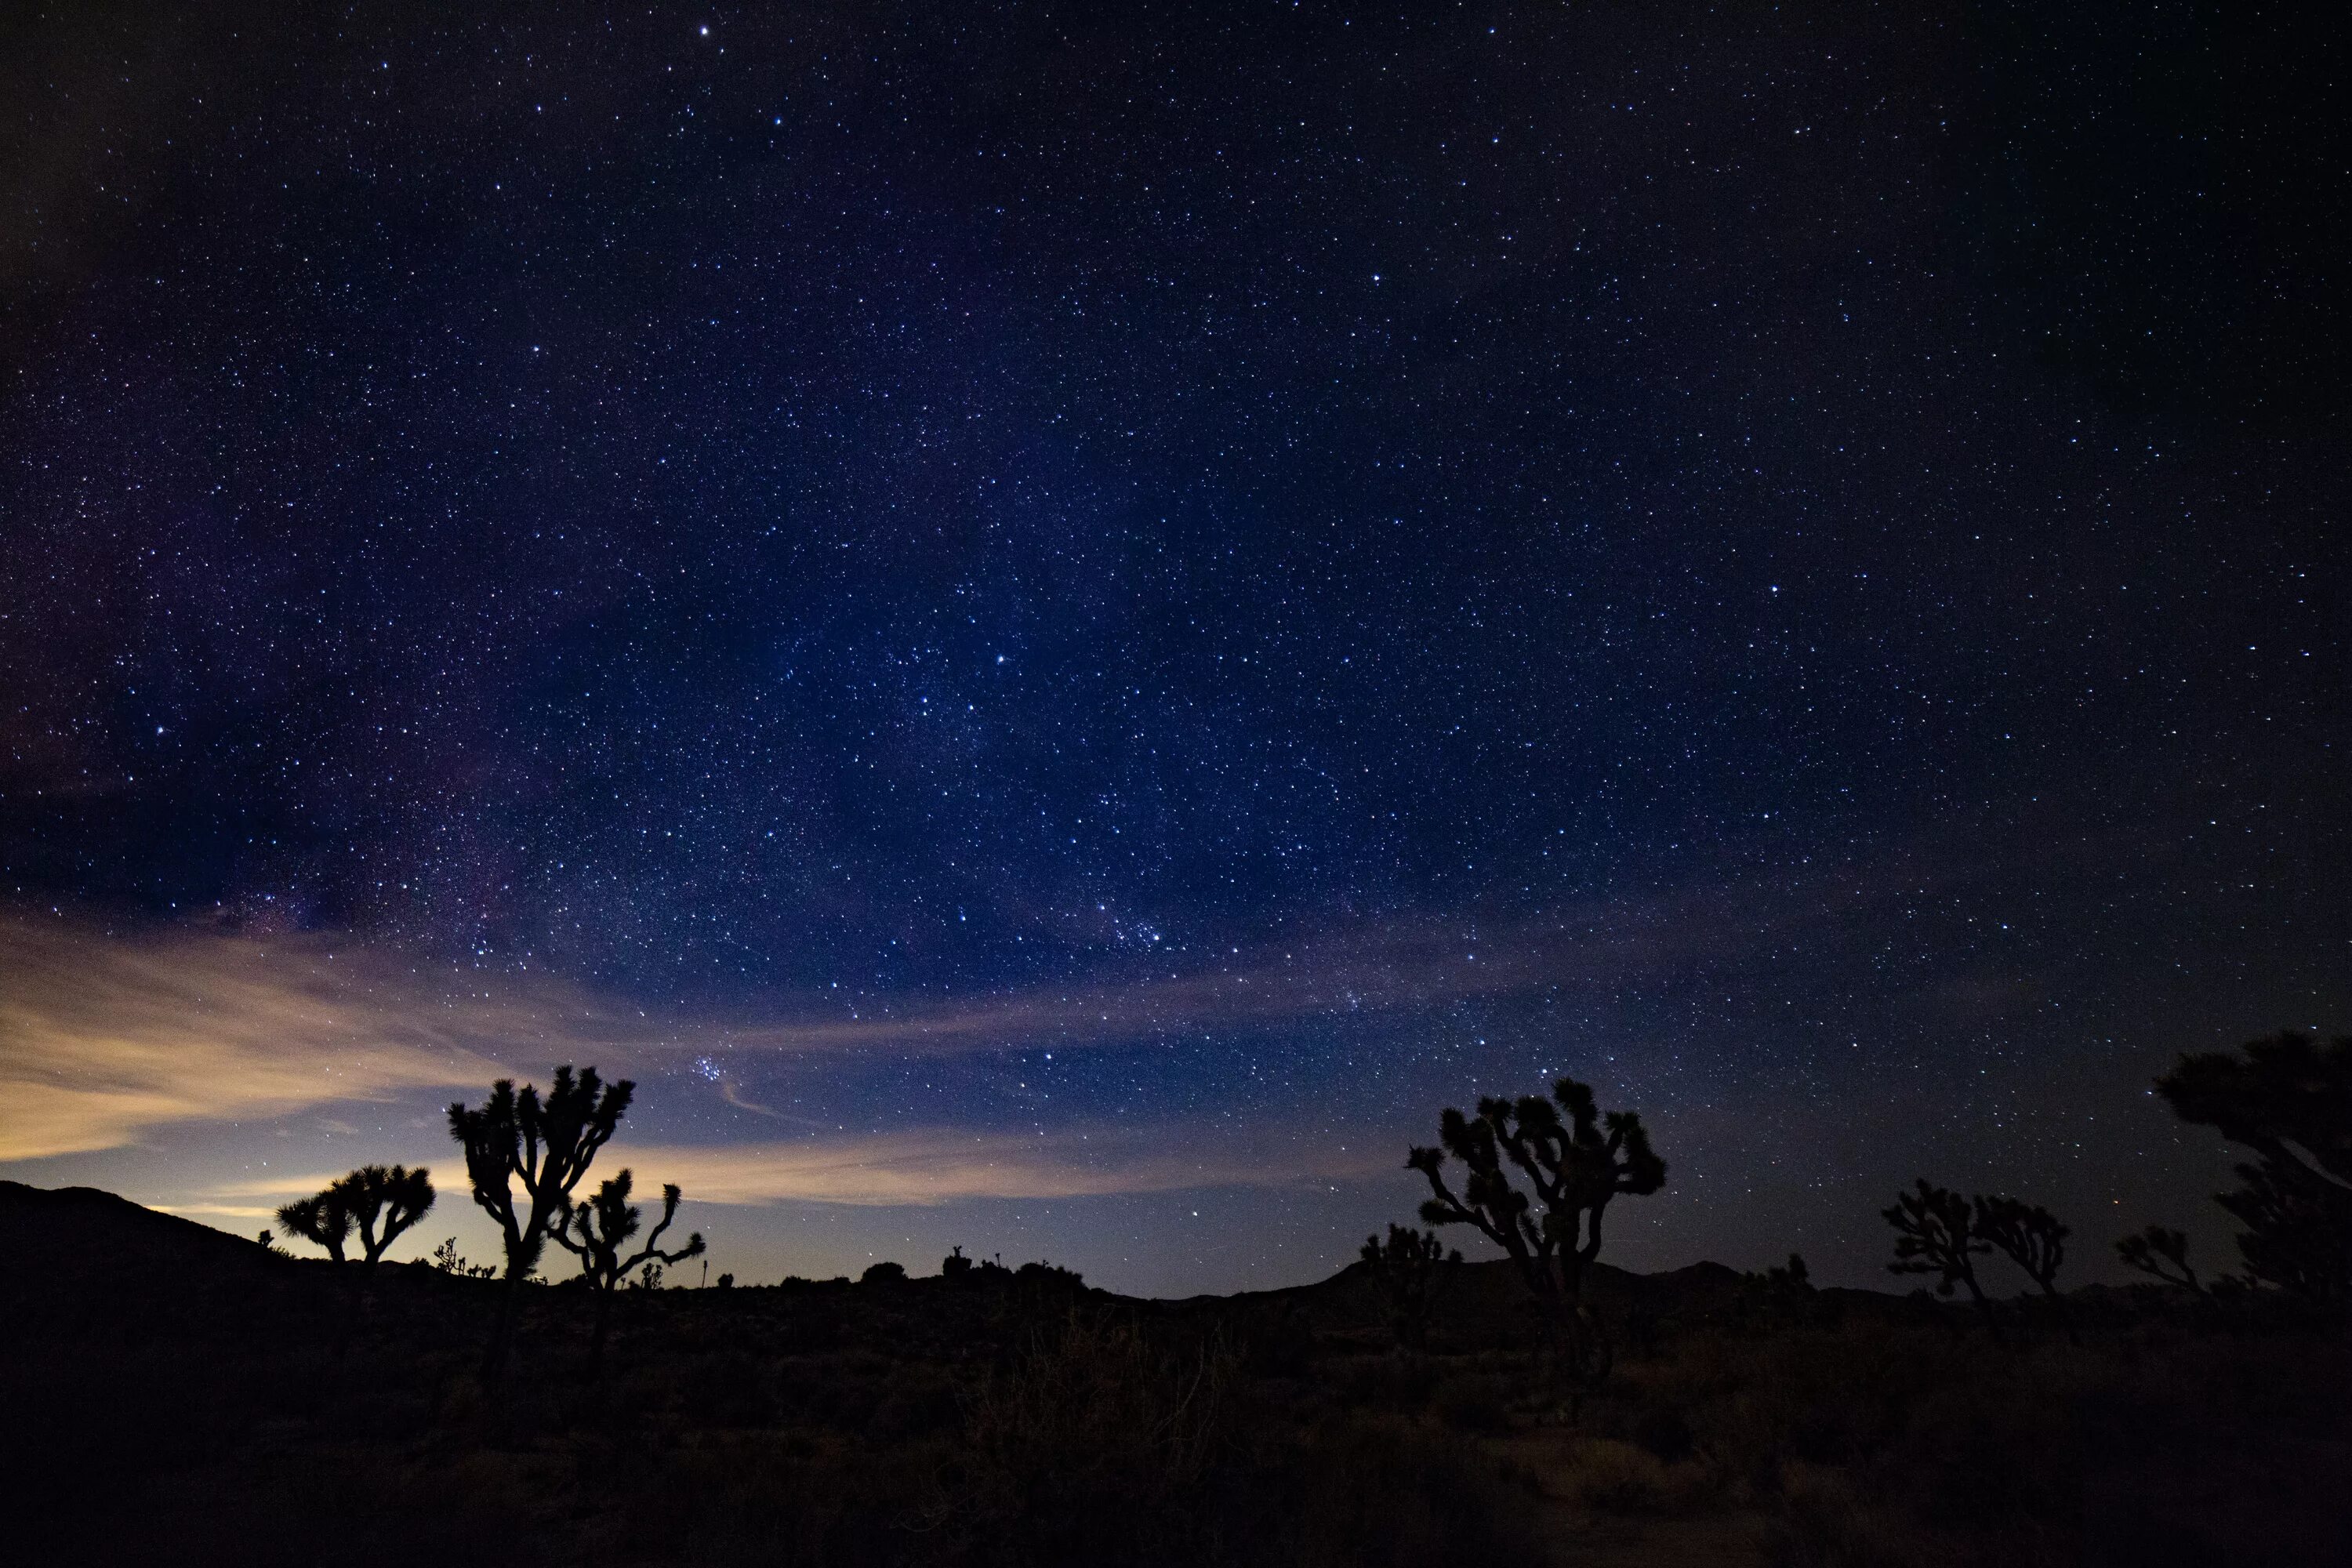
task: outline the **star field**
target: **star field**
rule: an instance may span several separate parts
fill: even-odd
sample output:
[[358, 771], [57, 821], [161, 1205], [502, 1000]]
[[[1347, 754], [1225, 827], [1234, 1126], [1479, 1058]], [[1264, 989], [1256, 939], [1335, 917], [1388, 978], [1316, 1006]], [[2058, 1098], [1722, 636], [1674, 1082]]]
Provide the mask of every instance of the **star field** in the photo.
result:
[[[165, 22], [134, 7], [34, 7], [8, 26], [0, 252], [0, 868], [18, 920], [74, 952], [202, 940], [203, 963], [363, 964], [387, 1031], [528, 993], [536, 1034], [475, 1047], [524, 1073], [601, 1042], [642, 1079], [646, 1135], [686, 1162], [752, 1141], [1018, 1140], [1105, 1176], [846, 1203], [787, 1184], [727, 1211], [762, 1268], [898, 1246], [1047, 1247], [1115, 1285], [1181, 1290], [1312, 1278], [1414, 1200], [1395, 1166], [1444, 1103], [1570, 1070], [1646, 1113], [1675, 1177], [1622, 1232], [1631, 1259], [1756, 1261], [1801, 1244], [1853, 1279], [1872, 1271], [1879, 1196], [1926, 1157], [2129, 1226], [2186, 1216], [2215, 1163], [2139, 1093], [2173, 1051], [2340, 1017], [2351, 920], [2342, 807], [2346, 310], [2340, 125], [2315, 110], [2291, 34], [2101, 9], [2059, 23], [2001, 8], [904, 5], [266, 10]], [[270, 1136], [331, 1163], [352, 1137], [431, 1158], [425, 1070], [352, 1104], [268, 1102]], [[158, 1155], [180, 1135], [31, 1152], [26, 1170], [203, 1201]], [[226, 1133], [188, 1131], [184, 1170], [253, 1166]], [[2335, 167], [2336, 204], [2290, 199]]]

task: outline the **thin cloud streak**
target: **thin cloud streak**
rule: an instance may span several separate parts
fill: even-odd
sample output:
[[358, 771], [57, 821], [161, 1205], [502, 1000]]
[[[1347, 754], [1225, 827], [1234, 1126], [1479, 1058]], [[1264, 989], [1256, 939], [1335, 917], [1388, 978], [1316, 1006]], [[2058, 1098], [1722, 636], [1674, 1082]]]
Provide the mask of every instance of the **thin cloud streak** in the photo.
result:
[[931, 1206], [973, 1199], [1056, 1199], [1232, 1186], [1296, 1186], [1320, 1182], [1353, 1181], [1400, 1166], [1393, 1155], [1334, 1148], [1285, 1148], [1277, 1153], [1253, 1153], [1249, 1135], [1224, 1131], [1213, 1140], [1187, 1130], [1113, 1133], [1060, 1131], [1050, 1136], [975, 1135], [936, 1130], [804, 1142], [701, 1146], [673, 1145], [615, 1150], [644, 1182], [677, 1182], [697, 1201], [735, 1205], [812, 1203], [855, 1206]]
[[[0, 916], [0, 1163], [120, 1147], [169, 1123], [276, 1118], [338, 1101], [381, 1101], [424, 1089], [475, 1089], [499, 1076], [533, 1077], [556, 1061], [593, 1062], [614, 1073], [653, 1069], [710, 1048], [812, 1060], [844, 1055], [882, 1058], [1175, 1043], [1181, 1038], [1423, 1012], [1465, 1001], [1609, 991], [1686, 969], [1788, 952], [1864, 913], [1892, 887], [1920, 887], [1918, 872], [1890, 878], [1887, 864], [1822, 873], [1810, 889], [1789, 889], [1767, 909], [1718, 889], [1498, 924], [1424, 919], [1339, 932], [1214, 968], [1165, 971], [909, 1009], [872, 1003], [866, 1015], [795, 1019], [648, 1014], [543, 973], [460, 970], [405, 963], [399, 953], [310, 935], [259, 939], [186, 927], [128, 937], [59, 920]], [[744, 1096], [730, 1080], [721, 1091], [739, 1109], [798, 1121]]]
[[[1278, 1148], [1261, 1131], [1178, 1124], [1150, 1128], [1077, 1128], [1040, 1135], [965, 1133], [944, 1128], [788, 1142], [715, 1145], [614, 1143], [599, 1159], [589, 1184], [627, 1167], [643, 1193], [675, 1181], [693, 1201], [741, 1207], [802, 1203], [862, 1207], [927, 1207], [975, 1199], [1055, 1199], [1233, 1186], [1286, 1187], [1358, 1180], [1402, 1169], [1396, 1152], [1372, 1137], [1354, 1146], [1335, 1141], [1303, 1150], [1286, 1138]], [[247, 1217], [273, 1213], [277, 1202], [319, 1190], [340, 1173], [277, 1171], [212, 1186], [170, 1206], [176, 1212]]]
[[485, 1083], [507, 1070], [490, 1051], [547, 1030], [549, 1009], [518, 995], [451, 999], [415, 973], [339, 954], [307, 938], [257, 942], [219, 933], [182, 931], [132, 939], [50, 921], [0, 920], [0, 1162], [118, 1148], [166, 1123], [271, 1118], [336, 1101], [383, 1101], [416, 1089]]

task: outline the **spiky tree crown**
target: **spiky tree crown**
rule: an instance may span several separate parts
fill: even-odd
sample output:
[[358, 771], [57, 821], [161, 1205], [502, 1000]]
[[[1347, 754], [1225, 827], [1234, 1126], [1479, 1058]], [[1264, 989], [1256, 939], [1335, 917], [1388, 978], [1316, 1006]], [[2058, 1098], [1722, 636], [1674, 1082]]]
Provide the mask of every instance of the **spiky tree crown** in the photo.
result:
[[621, 1279], [650, 1261], [670, 1266], [702, 1254], [706, 1246], [699, 1233], [691, 1234], [683, 1248], [669, 1253], [659, 1249], [660, 1237], [673, 1223], [683, 1192], [676, 1184], [663, 1186], [663, 1215], [638, 1252], [624, 1260], [620, 1249], [641, 1229], [642, 1213], [631, 1201], [634, 1173], [626, 1168], [602, 1183], [592, 1199], [571, 1205], [566, 1220], [551, 1233], [559, 1245], [581, 1260], [583, 1274], [598, 1290], [612, 1290]]
[[1990, 1244], [1974, 1235], [1972, 1214], [1969, 1201], [1958, 1193], [1936, 1186], [1921, 1176], [1913, 1192], [1898, 1194], [1895, 1205], [1883, 1212], [1886, 1220], [1896, 1230], [1895, 1260], [1888, 1265], [1890, 1272], [1900, 1274], [1934, 1274], [1939, 1276], [1937, 1293], [1948, 1296], [1958, 1284], [1974, 1282], [1974, 1257], [1990, 1252]]
[[2242, 1055], [2210, 1053], [2184, 1056], [2175, 1068], [2156, 1080], [2158, 1091], [2184, 1121], [2215, 1127], [2225, 1137], [2260, 1151], [2268, 1159], [2292, 1162], [2344, 1185], [2352, 1186], [2352, 1037], [2340, 1037], [2324, 1045], [2313, 1034], [2287, 1031], [2245, 1044]]
[[1973, 1226], [1975, 1234], [2009, 1257], [2046, 1291], [2053, 1289], [2053, 1280], [2064, 1259], [2064, 1241], [2072, 1232], [2046, 1209], [2012, 1197], [1979, 1195], [1974, 1198]]
[[299, 1237], [322, 1247], [337, 1264], [345, 1260], [345, 1245], [355, 1222], [340, 1181], [314, 1195], [285, 1205], [276, 1211], [277, 1223], [290, 1236]]
[[[475, 1201], [500, 1226], [511, 1272], [526, 1273], [535, 1266], [551, 1223], [567, 1223], [572, 1194], [598, 1152], [614, 1134], [634, 1095], [634, 1082], [625, 1079], [606, 1086], [593, 1066], [577, 1073], [569, 1065], [557, 1068], [544, 1100], [531, 1084], [517, 1091], [511, 1079], [498, 1079], [488, 1100], [478, 1110], [453, 1102], [448, 1112], [451, 1135], [463, 1148]], [[529, 1202], [519, 1208], [512, 1189], [518, 1179]]]
[[2117, 1255], [2127, 1267], [2197, 1294], [2206, 1293], [2195, 1269], [2188, 1262], [2189, 1238], [2184, 1232], [2152, 1224], [2137, 1234], [2122, 1238], [2116, 1245]]
[[429, 1212], [436, 1197], [426, 1167], [368, 1165], [353, 1171], [334, 1184], [356, 1222], [367, 1263], [373, 1266], [397, 1237]]
[[[1440, 1117], [1441, 1148], [1412, 1148], [1406, 1163], [1428, 1180], [1433, 1195], [1422, 1205], [1419, 1216], [1430, 1226], [1468, 1223], [1509, 1253], [1540, 1295], [1552, 1295], [1559, 1287], [1549, 1275], [1556, 1256], [1567, 1272], [1565, 1288], [1572, 1297], [1580, 1268], [1598, 1255], [1602, 1211], [1615, 1196], [1654, 1194], [1663, 1185], [1667, 1166], [1654, 1151], [1637, 1113], [1599, 1113], [1591, 1087], [1563, 1077], [1549, 1100], [1538, 1096], [1481, 1099], [1475, 1119], [1449, 1107]], [[1466, 1172], [1459, 1195], [1447, 1187], [1443, 1168], [1449, 1156], [1461, 1162]], [[1514, 1184], [1514, 1171], [1529, 1191]]]

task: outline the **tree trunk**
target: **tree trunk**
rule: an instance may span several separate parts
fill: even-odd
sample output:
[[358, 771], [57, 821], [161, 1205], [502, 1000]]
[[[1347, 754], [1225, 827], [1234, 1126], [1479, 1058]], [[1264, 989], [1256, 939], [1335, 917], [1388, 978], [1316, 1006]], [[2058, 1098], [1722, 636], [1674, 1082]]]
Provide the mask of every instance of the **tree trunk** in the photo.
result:
[[510, 1266], [499, 1295], [497, 1311], [482, 1369], [482, 1380], [486, 1389], [495, 1389], [503, 1374], [522, 1279], [521, 1273]]
[[614, 1291], [609, 1289], [598, 1289], [596, 1309], [589, 1363], [589, 1373], [592, 1379], [599, 1375], [608, 1334]]
[[1981, 1290], [1971, 1270], [1961, 1277], [1973, 1300], [1983, 1319], [1990, 1336], [1996, 1345], [2006, 1343], [1993, 1305]]
[[2079, 1347], [2082, 1342], [2068, 1302], [2064, 1297], [2055, 1290], [2053, 1281], [2045, 1279], [2037, 1281], [2066, 1334], [2070, 1344]]

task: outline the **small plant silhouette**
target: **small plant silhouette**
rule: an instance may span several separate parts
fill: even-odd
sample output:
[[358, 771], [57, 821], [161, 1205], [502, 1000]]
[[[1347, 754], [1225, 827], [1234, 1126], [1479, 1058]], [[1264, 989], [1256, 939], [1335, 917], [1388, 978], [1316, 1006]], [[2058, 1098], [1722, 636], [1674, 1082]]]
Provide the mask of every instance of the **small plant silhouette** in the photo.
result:
[[[477, 1110], [457, 1101], [447, 1110], [451, 1134], [464, 1151], [474, 1200], [499, 1226], [505, 1253], [505, 1283], [483, 1364], [484, 1382], [495, 1385], [504, 1368], [520, 1283], [535, 1270], [551, 1227], [569, 1222], [572, 1194], [599, 1150], [612, 1138], [635, 1093], [633, 1081], [604, 1084], [593, 1066], [575, 1074], [569, 1065], [558, 1067], [545, 1100], [531, 1084], [517, 1091], [511, 1079], [498, 1079], [488, 1100]], [[518, 1180], [523, 1188], [520, 1204], [514, 1187]]]
[[2064, 1243], [2071, 1231], [2046, 1209], [2010, 1196], [1978, 1194], [1973, 1200], [1974, 1232], [2018, 1265], [2038, 1287], [2074, 1342], [2080, 1342], [2063, 1295], [2055, 1289], [2054, 1279], [2064, 1260]]
[[672, 1265], [705, 1253], [705, 1242], [699, 1232], [690, 1234], [685, 1246], [675, 1251], [662, 1251], [659, 1240], [674, 1221], [683, 1193], [675, 1183], [663, 1186], [663, 1214], [637, 1251], [624, 1258], [623, 1249], [642, 1227], [642, 1211], [631, 1203], [634, 1173], [626, 1168], [603, 1182], [592, 1199], [571, 1206], [565, 1220], [551, 1229], [550, 1237], [581, 1261], [583, 1277], [596, 1295], [596, 1312], [590, 1363], [592, 1372], [600, 1365], [608, 1333], [612, 1296], [622, 1281], [641, 1268], [650, 1270], [656, 1279], [661, 1265]]
[[1991, 1304], [1976, 1278], [1974, 1259], [1993, 1250], [1990, 1242], [1975, 1235], [1970, 1203], [1956, 1192], [1937, 1187], [1920, 1176], [1914, 1191], [1898, 1194], [1895, 1205], [1882, 1213], [1897, 1233], [1895, 1261], [1887, 1265], [1890, 1272], [1900, 1274], [1930, 1274], [1937, 1276], [1937, 1293], [1948, 1298], [1958, 1286], [1964, 1285], [1995, 1341], [2002, 1336]]
[[[1591, 1087], [1565, 1077], [1555, 1084], [1552, 1098], [1481, 1099], [1475, 1119], [1448, 1107], [1440, 1119], [1441, 1147], [1414, 1147], [1406, 1164], [1425, 1176], [1434, 1194], [1421, 1206], [1420, 1218], [1431, 1227], [1467, 1223], [1504, 1249], [1537, 1300], [1549, 1340], [1566, 1352], [1569, 1367], [1581, 1381], [1594, 1381], [1605, 1373], [1606, 1351], [1581, 1308], [1582, 1277], [1601, 1248], [1603, 1212], [1616, 1196], [1654, 1194], [1663, 1184], [1666, 1170], [1635, 1112], [1599, 1113]], [[1468, 1176], [1458, 1197], [1444, 1181], [1444, 1165], [1449, 1155], [1465, 1165]], [[1526, 1182], [1528, 1192], [1513, 1185], [1513, 1170]]]
[[893, 1285], [905, 1282], [908, 1277], [903, 1266], [894, 1261], [885, 1260], [871, 1265], [862, 1272], [859, 1283], [866, 1285]]
[[2209, 1293], [2188, 1259], [2189, 1238], [2184, 1232], [2152, 1224], [2137, 1234], [2122, 1238], [2116, 1244], [2119, 1258], [2129, 1268], [2200, 1296]]
[[1743, 1273], [1734, 1309], [1741, 1318], [1767, 1323], [1811, 1321], [1820, 1318], [1822, 1303], [1810, 1279], [1809, 1268], [1801, 1256], [1792, 1252], [1784, 1265], [1769, 1266], [1765, 1271]]
[[446, 1275], [473, 1279], [488, 1279], [497, 1272], [493, 1265], [474, 1265], [457, 1251], [456, 1237], [446, 1238], [431, 1255], [431, 1265], [436, 1270]]
[[1369, 1237], [1360, 1252], [1384, 1317], [1401, 1352], [1417, 1352], [1426, 1345], [1429, 1316], [1434, 1301], [1463, 1260], [1459, 1249], [1445, 1250], [1433, 1230], [1416, 1230], [1391, 1223], [1384, 1241], [1380, 1236]]
[[974, 1268], [974, 1260], [965, 1256], [959, 1244], [953, 1247], [949, 1255], [941, 1260], [941, 1275], [951, 1279], [960, 1279], [970, 1276]]

